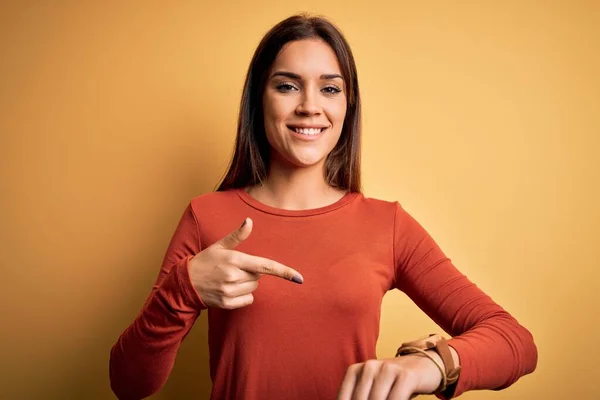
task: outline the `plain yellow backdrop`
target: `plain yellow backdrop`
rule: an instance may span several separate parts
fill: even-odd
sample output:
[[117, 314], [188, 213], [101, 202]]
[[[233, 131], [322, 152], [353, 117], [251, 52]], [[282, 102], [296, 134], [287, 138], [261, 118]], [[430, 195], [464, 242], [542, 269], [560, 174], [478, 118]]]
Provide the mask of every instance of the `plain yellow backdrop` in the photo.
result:
[[[600, 3], [592, 1], [422, 2], [335, 1], [269, 2], [223, 1], [136, 2], [4, 1], [0, 7], [0, 204], [1, 302], [0, 399], [112, 399], [108, 378], [109, 348], [138, 312], [155, 279], [168, 241], [189, 199], [213, 189], [226, 168], [234, 141], [237, 110], [247, 65], [260, 38], [274, 23], [300, 10], [329, 16], [346, 34], [357, 60], [364, 109], [363, 174], [366, 196], [399, 201], [432, 233], [455, 265], [532, 331], [539, 349], [538, 369], [503, 392], [467, 392], [464, 399], [595, 399], [600, 378], [598, 335], [598, 288], [600, 177]], [[153, 399], [207, 399], [209, 388], [206, 319], [203, 314], [184, 344], [169, 382]], [[391, 357], [399, 343], [439, 329], [401, 293], [389, 293], [384, 300], [378, 356]]]

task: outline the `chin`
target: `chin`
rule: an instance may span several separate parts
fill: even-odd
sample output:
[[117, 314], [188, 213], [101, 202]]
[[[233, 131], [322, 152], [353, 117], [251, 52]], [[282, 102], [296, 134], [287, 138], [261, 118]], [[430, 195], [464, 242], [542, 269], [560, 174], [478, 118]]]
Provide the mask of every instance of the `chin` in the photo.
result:
[[325, 163], [325, 156], [313, 156], [303, 157], [290, 155], [290, 156], [285, 157], [286, 161], [294, 167], [301, 168], [308, 168], [317, 166]]

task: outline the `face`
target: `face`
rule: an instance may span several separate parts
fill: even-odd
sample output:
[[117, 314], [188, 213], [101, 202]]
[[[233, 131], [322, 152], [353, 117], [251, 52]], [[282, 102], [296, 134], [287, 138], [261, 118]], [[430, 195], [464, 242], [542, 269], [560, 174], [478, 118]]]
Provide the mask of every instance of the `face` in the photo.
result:
[[323, 166], [327, 156], [336, 145], [340, 136], [347, 108], [345, 85], [336, 55], [331, 47], [321, 39], [310, 39], [290, 42], [284, 46], [270, 70], [263, 98], [264, 119], [267, 138], [271, 146], [271, 164], [282, 163], [295, 167]]

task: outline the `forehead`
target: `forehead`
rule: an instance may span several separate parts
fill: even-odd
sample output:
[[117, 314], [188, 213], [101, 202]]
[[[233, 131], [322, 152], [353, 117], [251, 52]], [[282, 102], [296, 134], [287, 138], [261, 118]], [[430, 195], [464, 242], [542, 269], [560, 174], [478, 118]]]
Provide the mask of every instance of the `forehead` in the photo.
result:
[[337, 73], [341, 75], [341, 71], [337, 57], [334, 51], [327, 43], [320, 39], [307, 39], [287, 43], [277, 57], [272, 67], [273, 71], [282, 70], [297, 73], [301, 75], [316, 75]]

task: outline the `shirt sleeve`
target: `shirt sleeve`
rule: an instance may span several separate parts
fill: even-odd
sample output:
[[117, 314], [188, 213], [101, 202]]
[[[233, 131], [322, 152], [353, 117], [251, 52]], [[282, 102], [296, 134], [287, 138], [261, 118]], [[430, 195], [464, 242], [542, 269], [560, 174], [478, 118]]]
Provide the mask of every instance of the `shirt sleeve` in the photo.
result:
[[189, 274], [189, 260], [201, 250], [198, 225], [191, 206], [188, 205], [178, 225], [169, 245], [156, 281], [142, 309], [131, 325], [123, 332], [110, 352], [109, 372], [111, 387], [118, 399], [139, 399], [144, 398], [158, 391], [165, 383], [172, 369], [179, 347], [200, 314], [201, 310], [206, 308], [192, 284]]
[[394, 241], [395, 277], [394, 287], [406, 293], [415, 303], [422, 310], [445, 331], [453, 337], [448, 342], [458, 353], [462, 370], [458, 382], [438, 397], [445, 400], [456, 397], [468, 390], [483, 389], [499, 390], [508, 387], [523, 375], [533, 372], [537, 363], [537, 350], [530, 332], [465, 276], [459, 272], [424, 228], [398, 204], [396, 208]]

